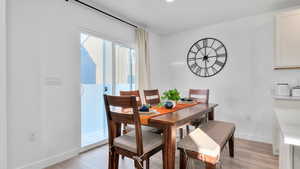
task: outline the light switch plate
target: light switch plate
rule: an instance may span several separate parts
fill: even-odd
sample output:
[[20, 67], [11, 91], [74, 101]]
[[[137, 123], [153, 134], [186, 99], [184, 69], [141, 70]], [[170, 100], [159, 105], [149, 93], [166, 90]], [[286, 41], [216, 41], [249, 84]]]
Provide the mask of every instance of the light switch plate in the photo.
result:
[[44, 81], [44, 84], [47, 86], [62, 86], [62, 82], [61, 78], [57, 77], [46, 77]]

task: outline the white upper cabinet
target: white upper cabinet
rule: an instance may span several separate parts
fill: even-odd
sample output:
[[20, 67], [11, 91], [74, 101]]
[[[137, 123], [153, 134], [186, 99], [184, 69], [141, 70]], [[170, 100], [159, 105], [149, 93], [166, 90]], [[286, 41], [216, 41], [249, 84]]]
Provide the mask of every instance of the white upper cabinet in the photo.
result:
[[300, 70], [300, 9], [296, 9], [298, 10], [287, 11], [289, 12], [283, 12], [278, 15], [276, 19], [276, 52], [274, 62], [274, 68], [277, 69], [288, 69], [299, 68]]

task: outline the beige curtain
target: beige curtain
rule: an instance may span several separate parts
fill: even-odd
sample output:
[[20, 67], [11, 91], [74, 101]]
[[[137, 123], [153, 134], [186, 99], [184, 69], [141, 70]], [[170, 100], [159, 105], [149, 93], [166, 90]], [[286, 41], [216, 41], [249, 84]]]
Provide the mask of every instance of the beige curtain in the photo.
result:
[[139, 27], [136, 31], [136, 35], [137, 55], [137, 73], [138, 89], [141, 91], [145, 89], [150, 89], [150, 62], [149, 49], [149, 45], [148, 32], [140, 28]]

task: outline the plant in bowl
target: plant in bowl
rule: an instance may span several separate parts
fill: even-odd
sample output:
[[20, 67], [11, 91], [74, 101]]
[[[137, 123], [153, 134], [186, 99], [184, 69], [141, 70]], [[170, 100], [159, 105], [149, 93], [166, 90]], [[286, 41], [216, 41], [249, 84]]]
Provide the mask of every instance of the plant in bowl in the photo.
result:
[[[160, 97], [164, 100], [166, 100], [165, 107], [168, 108], [174, 108], [176, 105], [177, 101], [179, 101], [181, 97], [180, 98], [180, 94], [178, 90], [176, 89], [171, 89], [173, 90], [169, 90], [164, 92], [162, 97]], [[172, 102], [173, 106], [169, 103]]]

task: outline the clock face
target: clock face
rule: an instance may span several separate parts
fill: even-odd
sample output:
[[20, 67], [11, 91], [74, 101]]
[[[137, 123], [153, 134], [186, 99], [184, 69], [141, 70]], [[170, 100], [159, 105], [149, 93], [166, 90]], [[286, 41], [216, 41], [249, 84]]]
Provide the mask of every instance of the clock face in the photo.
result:
[[227, 61], [227, 51], [225, 45], [220, 41], [214, 38], [205, 38], [198, 41], [192, 45], [187, 55], [187, 63], [190, 70], [196, 75], [202, 77], [210, 77], [215, 75], [221, 71], [224, 67]]

